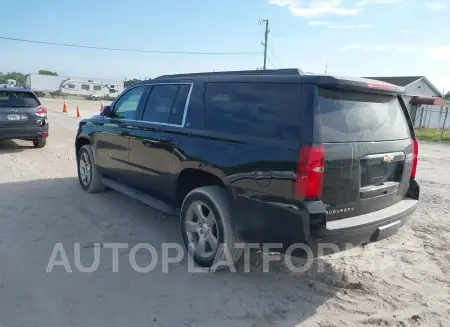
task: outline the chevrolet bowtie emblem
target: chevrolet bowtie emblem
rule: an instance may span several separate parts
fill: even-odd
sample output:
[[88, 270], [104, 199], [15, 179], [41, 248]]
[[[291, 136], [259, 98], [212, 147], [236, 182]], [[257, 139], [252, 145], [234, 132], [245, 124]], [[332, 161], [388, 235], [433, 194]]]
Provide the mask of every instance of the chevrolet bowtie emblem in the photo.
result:
[[394, 156], [390, 154], [386, 155], [383, 158], [383, 163], [389, 163], [393, 161], [394, 160]]

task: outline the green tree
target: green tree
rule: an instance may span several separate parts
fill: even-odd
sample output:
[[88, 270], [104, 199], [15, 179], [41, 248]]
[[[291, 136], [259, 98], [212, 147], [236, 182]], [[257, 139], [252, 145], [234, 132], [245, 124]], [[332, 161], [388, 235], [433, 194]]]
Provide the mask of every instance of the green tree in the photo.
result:
[[22, 73], [18, 72], [12, 72], [4, 73], [0, 72], [0, 84], [5, 84], [8, 79], [12, 79], [15, 80], [18, 85], [20, 85], [24, 86], [26, 83], [26, 75]]
[[446, 93], [445, 98], [449, 100], [450, 100], [450, 91]]
[[126, 79], [124, 82], [124, 87], [126, 88], [132, 85], [137, 82], [142, 81], [139, 79]]
[[46, 70], [40, 70], [39, 69], [38, 74], [42, 75], [46, 75], [57, 76], [59, 75], [55, 72], [50, 71]]

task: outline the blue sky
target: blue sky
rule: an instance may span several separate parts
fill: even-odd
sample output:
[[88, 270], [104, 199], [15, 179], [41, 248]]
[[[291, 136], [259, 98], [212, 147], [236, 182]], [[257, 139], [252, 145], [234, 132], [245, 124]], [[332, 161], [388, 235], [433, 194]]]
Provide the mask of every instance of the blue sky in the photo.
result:
[[[269, 67], [295, 67], [312, 72], [324, 72], [326, 63], [330, 74], [357, 76], [425, 75], [440, 89], [445, 87], [450, 91], [450, 0], [225, 0], [126, 0], [1, 0], [0, 36], [55, 42], [107, 47], [175, 51], [220, 52], [262, 52], [263, 26], [258, 26], [258, 20], [268, 18], [270, 22], [269, 51]], [[69, 48], [0, 40], [0, 71], [36, 72], [40, 69], [55, 70], [61, 75], [113, 78], [152, 77], [168, 73], [239, 69], [252, 69], [262, 66], [262, 54], [209, 56], [138, 53]]]

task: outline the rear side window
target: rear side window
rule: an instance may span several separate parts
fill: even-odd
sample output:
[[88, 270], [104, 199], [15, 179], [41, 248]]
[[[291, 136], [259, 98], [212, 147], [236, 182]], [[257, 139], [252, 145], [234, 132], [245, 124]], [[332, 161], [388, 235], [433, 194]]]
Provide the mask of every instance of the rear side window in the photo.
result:
[[26, 92], [3, 91], [0, 91], [0, 107], [37, 107], [41, 104], [39, 102], [32, 93]]
[[153, 86], [144, 111], [143, 120], [149, 122], [168, 123], [177, 125], [181, 125], [185, 106], [190, 87], [190, 85], [184, 84], [168, 84], [166, 85], [157, 85]]
[[206, 87], [205, 103], [206, 107], [206, 127], [211, 130], [222, 131], [239, 134], [244, 134], [262, 137], [290, 140], [298, 140], [298, 136], [300, 92], [300, 85], [291, 83], [208, 83]]
[[392, 140], [405, 139], [410, 137], [409, 128], [403, 110], [396, 96], [341, 91], [325, 89], [319, 89], [320, 118], [322, 125], [322, 142], [347, 142], [370, 141], [387, 141]]

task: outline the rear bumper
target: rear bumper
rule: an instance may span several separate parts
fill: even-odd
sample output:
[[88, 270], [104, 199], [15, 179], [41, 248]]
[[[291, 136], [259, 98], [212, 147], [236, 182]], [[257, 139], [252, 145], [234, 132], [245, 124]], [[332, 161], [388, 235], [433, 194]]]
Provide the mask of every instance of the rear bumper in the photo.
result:
[[[295, 205], [282, 203], [273, 199], [263, 201], [260, 194], [256, 200], [251, 194], [243, 193], [237, 194], [232, 203], [232, 216], [238, 237], [244, 241], [255, 243], [281, 243], [284, 250], [295, 244], [301, 243], [308, 245], [315, 255], [328, 254], [318, 249], [330, 248], [335, 252], [366, 243], [378, 241], [393, 235], [404, 225], [417, 208], [419, 201], [412, 198], [407, 198], [396, 204], [386, 208], [366, 214], [349, 218], [326, 222], [325, 206], [320, 201]], [[322, 228], [314, 228], [318, 221], [323, 224]]]
[[371, 213], [344, 219], [332, 221], [327, 223], [326, 232], [325, 236], [314, 243], [330, 243], [343, 246], [359, 245], [365, 243], [378, 241], [393, 235], [397, 232], [400, 227], [404, 225], [417, 208], [419, 201], [407, 198], [396, 204], [381, 210], [376, 211]]
[[44, 137], [43, 134], [44, 132], [48, 132], [49, 128], [48, 123], [43, 126], [33, 126], [35, 125], [27, 126], [18, 126], [10, 127], [0, 126], [0, 139], [34, 139]]

